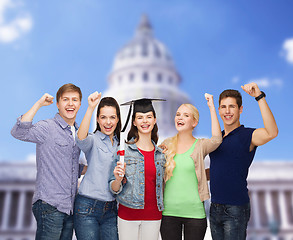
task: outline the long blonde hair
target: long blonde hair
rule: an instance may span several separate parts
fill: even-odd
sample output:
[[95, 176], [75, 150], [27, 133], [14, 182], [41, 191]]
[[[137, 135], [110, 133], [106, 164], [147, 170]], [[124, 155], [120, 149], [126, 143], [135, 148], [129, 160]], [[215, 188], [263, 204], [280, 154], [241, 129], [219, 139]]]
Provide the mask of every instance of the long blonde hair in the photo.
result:
[[[176, 135], [172, 137], [165, 140], [162, 144], [163, 146], [164, 144], [167, 148], [167, 150], [165, 154], [166, 158], [165, 171], [164, 177], [164, 181], [167, 182], [173, 175], [173, 171], [176, 165], [174, 158], [175, 154], [176, 156], [178, 138], [178, 134], [176, 134]], [[194, 119], [198, 122], [199, 120], [199, 113], [196, 107], [191, 104], [187, 104], [182, 104], [179, 108], [182, 106], [185, 106], [189, 108], [190, 109]]]

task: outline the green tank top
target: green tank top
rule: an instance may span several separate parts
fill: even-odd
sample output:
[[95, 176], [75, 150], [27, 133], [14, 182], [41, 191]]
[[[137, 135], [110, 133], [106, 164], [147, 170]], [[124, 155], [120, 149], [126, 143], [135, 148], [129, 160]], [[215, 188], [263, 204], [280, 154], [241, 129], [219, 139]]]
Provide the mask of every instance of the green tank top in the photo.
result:
[[174, 161], [176, 162], [176, 166], [173, 171], [173, 176], [166, 183], [164, 194], [164, 208], [163, 215], [168, 216], [173, 216], [189, 218], [205, 218], [206, 216], [203, 202], [201, 202], [198, 191], [198, 182], [195, 170], [194, 160], [190, 156], [194, 150], [197, 138], [194, 143], [189, 150], [184, 153], [174, 155]]

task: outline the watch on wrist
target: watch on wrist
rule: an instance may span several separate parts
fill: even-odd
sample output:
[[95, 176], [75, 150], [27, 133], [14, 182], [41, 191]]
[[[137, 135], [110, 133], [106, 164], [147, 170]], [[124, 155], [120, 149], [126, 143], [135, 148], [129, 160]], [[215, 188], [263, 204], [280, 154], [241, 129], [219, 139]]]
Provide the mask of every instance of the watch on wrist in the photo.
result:
[[262, 90], [261, 93], [258, 97], [255, 97], [255, 100], [258, 101], [264, 97], [266, 97], [266, 95]]

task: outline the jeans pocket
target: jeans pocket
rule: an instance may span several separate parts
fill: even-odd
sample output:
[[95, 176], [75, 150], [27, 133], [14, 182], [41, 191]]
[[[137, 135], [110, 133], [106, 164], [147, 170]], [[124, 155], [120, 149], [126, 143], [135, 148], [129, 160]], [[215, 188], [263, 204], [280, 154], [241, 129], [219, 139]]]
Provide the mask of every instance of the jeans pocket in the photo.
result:
[[42, 211], [43, 209], [42, 213], [43, 215], [50, 214], [57, 212], [58, 212], [57, 208], [47, 203], [43, 202], [42, 203]]
[[248, 210], [246, 205], [242, 206], [234, 206], [226, 205], [224, 210], [225, 214], [234, 219], [241, 222], [246, 220], [247, 216], [247, 210]]
[[85, 216], [89, 215], [90, 213], [91, 215], [92, 210], [92, 206], [91, 204], [79, 203], [81, 202], [75, 204], [74, 214]]
[[130, 177], [134, 176], [137, 172], [138, 159], [133, 158], [129, 158], [129, 157], [125, 159], [126, 164], [126, 168], [125, 171], [126, 171], [125, 175], [129, 177]]

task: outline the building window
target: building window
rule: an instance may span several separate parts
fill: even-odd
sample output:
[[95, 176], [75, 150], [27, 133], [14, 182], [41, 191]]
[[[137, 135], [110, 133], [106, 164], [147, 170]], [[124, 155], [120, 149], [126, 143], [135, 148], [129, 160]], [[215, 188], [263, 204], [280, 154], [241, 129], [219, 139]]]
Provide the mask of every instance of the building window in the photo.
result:
[[8, 226], [11, 227], [15, 227], [17, 223], [17, 212], [19, 211], [18, 206], [20, 205], [18, 205], [20, 198], [20, 192], [16, 191], [13, 191], [11, 197], [10, 207], [9, 216]]
[[161, 53], [157, 45], [154, 45], [154, 52], [156, 57], [160, 58], [161, 57]]
[[130, 82], [133, 82], [134, 80], [134, 74], [132, 73], [130, 73], [129, 78]]
[[148, 73], [146, 72], [144, 72], [143, 75], [143, 81], [147, 82], [149, 79]]
[[144, 57], [148, 56], [148, 48], [147, 43], [143, 43], [142, 46], [142, 56]]
[[25, 202], [24, 207], [25, 205], [24, 209], [25, 207], [24, 213], [24, 217], [25, 221], [23, 223], [25, 228], [26, 227], [30, 227], [32, 221], [32, 217], [33, 215], [31, 213], [31, 205], [33, 196], [33, 192], [29, 191], [25, 193]]
[[157, 80], [158, 82], [162, 82], [162, 75], [163, 74], [159, 73], [157, 75]]

